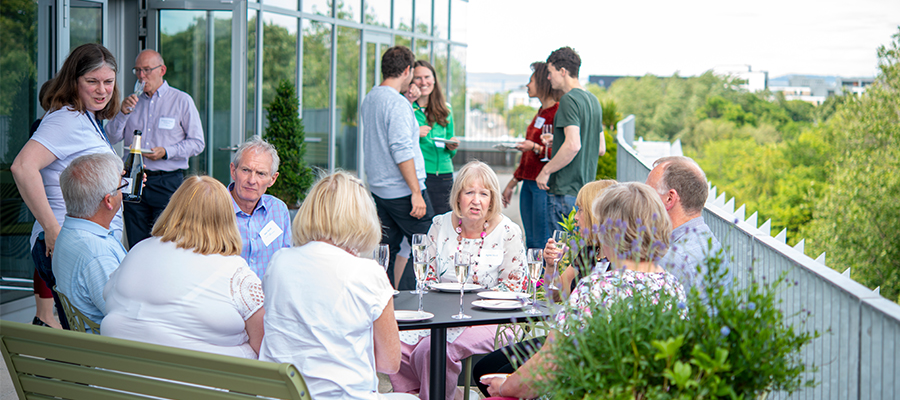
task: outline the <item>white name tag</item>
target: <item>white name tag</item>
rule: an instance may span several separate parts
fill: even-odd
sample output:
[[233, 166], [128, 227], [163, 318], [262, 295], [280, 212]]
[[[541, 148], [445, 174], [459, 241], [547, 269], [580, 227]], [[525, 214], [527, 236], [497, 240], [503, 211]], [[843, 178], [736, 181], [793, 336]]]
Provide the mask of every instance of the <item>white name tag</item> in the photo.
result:
[[274, 221], [270, 221], [260, 232], [260, 236], [263, 241], [264, 245], [267, 247], [278, 237], [284, 232]]
[[545, 121], [546, 120], [542, 117], [536, 117], [534, 125], [535, 128], [540, 129], [544, 125]]
[[445, 148], [446, 146], [447, 145], [443, 142], [439, 141], [434, 141], [435, 146], [438, 148]]
[[482, 252], [482, 260], [485, 264], [493, 266], [498, 266], [502, 264], [503, 260], [503, 256], [502, 251], [498, 250], [493, 250], [489, 251]]
[[158, 128], [160, 129], [164, 129], [168, 130], [174, 128], [176, 122], [174, 118], [160, 118], [159, 121]]

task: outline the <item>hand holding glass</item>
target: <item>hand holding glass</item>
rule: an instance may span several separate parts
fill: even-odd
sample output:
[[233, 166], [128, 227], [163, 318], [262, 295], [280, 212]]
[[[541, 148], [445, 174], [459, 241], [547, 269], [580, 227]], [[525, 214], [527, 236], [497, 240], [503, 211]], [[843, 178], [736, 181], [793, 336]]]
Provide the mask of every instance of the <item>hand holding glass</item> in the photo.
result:
[[548, 283], [546, 287], [550, 290], [559, 290], [559, 287], [554, 283], [557, 276], [559, 266], [558, 264], [564, 254], [565, 243], [567, 239], [567, 232], [560, 230], [555, 230], [553, 233], [553, 238], [555, 245], [559, 251], [557, 259], [554, 260], [554, 264], [551, 268], [548, 261], [547, 276]]
[[553, 126], [549, 124], [544, 124], [542, 127], [542, 133], [540, 137], [545, 147], [545, 155], [540, 161], [546, 162], [550, 160], [548, 157], [548, 151], [553, 138]]
[[463, 313], [463, 297], [465, 284], [471, 271], [472, 257], [469, 253], [459, 252], [455, 254], [454, 263], [454, 271], [457, 279], [460, 285], [460, 309], [459, 314], [450, 317], [454, 319], [468, 319], [472, 317]]
[[543, 256], [542, 249], [531, 248], [527, 250], [527, 260], [528, 266], [527, 266], [529, 277], [532, 283], [533, 293], [532, 305], [530, 309], [524, 312], [530, 314], [539, 314], [542, 312], [536, 308], [537, 283], [540, 278], [543, 265]]

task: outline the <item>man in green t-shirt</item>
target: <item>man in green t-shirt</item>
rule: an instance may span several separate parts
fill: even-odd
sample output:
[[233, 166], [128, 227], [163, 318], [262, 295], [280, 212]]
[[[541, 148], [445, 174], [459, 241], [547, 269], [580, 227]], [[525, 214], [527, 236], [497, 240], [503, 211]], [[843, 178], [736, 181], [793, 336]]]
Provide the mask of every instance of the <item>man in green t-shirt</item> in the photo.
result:
[[[559, 107], [554, 120], [552, 148], [553, 157], [543, 168], [536, 180], [538, 187], [549, 192], [549, 206], [551, 213], [551, 222], [560, 222], [574, 207], [578, 191], [587, 183], [595, 180], [598, 158], [605, 153], [605, 143], [603, 131], [601, 107], [596, 97], [581, 86], [578, 77], [581, 60], [578, 54], [570, 47], [563, 47], [551, 53], [547, 60], [550, 81], [553, 88], [561, 90], [564, 94], [559, 102]], [[558, 224], [552, 223], [553, 228], [557, 228]]]

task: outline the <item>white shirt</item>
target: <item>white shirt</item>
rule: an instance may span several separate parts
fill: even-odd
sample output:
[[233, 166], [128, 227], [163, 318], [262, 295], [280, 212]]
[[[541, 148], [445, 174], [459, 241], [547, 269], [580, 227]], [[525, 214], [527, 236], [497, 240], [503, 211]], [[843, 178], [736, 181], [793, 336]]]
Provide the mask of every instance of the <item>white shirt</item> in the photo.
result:
[[107, 312], [101, 326], [101, 335], [246, 358], [258, 358], [249, 344], [244, 322], [262, 307], [263, 299], [260, 280], [249, 268], [241, 256], [203, 255], [188, 249], [177, 248], [174, 242], [163, 242], [157, 237], [151, 237], [139, 243], [132, 248], [119, 267], [111, 274], [104, 290]]
[[382, 314], [393, 294], [393, 290], [382, 267], [373, 260], [358, 258], [335, 246], [321, 242], [311, 242], [299, 247], [285, 248], [275, 253], [263, 280], [266, 295], [265, 334], [260, 351], [260, 360], [292, 363], [302, 372], [312, 397], [318, 399], [376, 399], [378, 381], [375, 368], [373, 324]]

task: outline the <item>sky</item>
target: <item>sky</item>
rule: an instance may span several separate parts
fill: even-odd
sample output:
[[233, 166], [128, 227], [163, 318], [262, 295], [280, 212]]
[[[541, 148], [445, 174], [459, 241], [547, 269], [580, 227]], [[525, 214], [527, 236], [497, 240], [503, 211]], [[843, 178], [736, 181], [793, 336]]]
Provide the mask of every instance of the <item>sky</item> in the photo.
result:
[[584, 80], [589, 75], [651, 75], [670, 76], [677, 71], [682, 76], [698, 75], [717, 66], [730, 65], [750, 65], [753, 71], [769, 71], [769, 79], [789, 74], [856, 76], [874, 76], [877, 72], [877, 47], [890, 43], [900, 24], [900, 0], [858, 0], [853, 2], [830, 0], [760, 0], [739, 2], [726, 0], [622, 0], [618, 1], [588, 0], [469, 0], [467, 17], [467, 71], [530, 74], [530, 62], [545, 60], [552, 51], [563, 46], [573, 47], [582, 57], [580, 76]]

